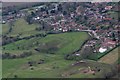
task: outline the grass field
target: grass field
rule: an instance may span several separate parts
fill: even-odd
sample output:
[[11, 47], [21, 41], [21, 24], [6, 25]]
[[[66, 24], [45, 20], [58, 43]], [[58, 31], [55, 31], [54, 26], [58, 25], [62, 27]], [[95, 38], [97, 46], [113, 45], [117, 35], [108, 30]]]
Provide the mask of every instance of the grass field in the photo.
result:
[[100, 59], [99, 62], [108, 63], [106, 64], [111, 64], [115, 63], [118, 59], [118, 48], [115, 49]]
[[[2, 47], [0, 46], [1, 51], [3, 60], [0, 59], [3, 62], [0, 65], [2, 68], [2, 77], [5, 78], [16, 78], [14, 77], [21, 78], [105, 78], [110, 76], [116, 72], [117, 72], [116, 67], [116, 63], [120, 64], [120, 55], [118, 58], [118, 48], [115, 49], [109, 53], [108, 54], [109, 51], [102, 54], [100, 53], [93, 53], [91, 52], [91, 55], [87, 56], [87, 60], [85, 58], [80, 61], [71, 60], [67, 60], [66, 57], [69, 58], [69, 55], [65, 55], [67, 54], [76, 53], [72, 55], [74, 56], [73, 57], [79, 56], [78, 58], [82, 57], [80, 51], [79, 55], [76, 54], [79, 53], [75, 51], [78, 51], [82, 47], [84, 42], [86, 42], [86, 40], [90, 39], [90, 36], [85, 32], [70, 32], [55, 34], [48, 34], [46, 33], [50, 31], [40, 30], [42, 31], [37, 31], [36, 28], [41, 26], [40, 24], [36, 24], [36, 23], [30, 25], [22, 18], [20, 18], [13, 21], [13, 25], [9, 22], [0, 26], [0, 34], [6, 35], [5, 37], [6, 43]], [[3, 7], [8, 7], [15, 6], [15, 8], [25, 8], [25, 9], [20, 10], [23, 12], [31, 13], [32, 12], [37, 11], [31, 7], [33, 5], [38, 4], [40, 3], [18, 3], [14, 2], [16, 3], [3, 3]], [[108, 11], [108, 14], [113, 18], [118, 19], [118, 12], [110, 11]], [[12, 39], [12, 37], [17, 38], [17, 40]], [[45, 32], [46, 36], [42, 36]], [[110, 26], [105, 25], [106, 28]], [[86, 51], [83, 53], [86, 53], [90, 51]], [[26, 8], [24, 7], [30, 7], [32, 8]], [[39, 35], [37, 37], [36, 33], [37, 34]], [[26, 38], [30, 38], [31, 39], [26, 39]], [[46, 5], [49, 6], [49, 4]]]
[[[21, 52], [28, 51], [33, 51], [34, 55], [32, 55], [32, 56], [20, 59], [4, 59], [3, 62], [3, 77], [14, 77], [14, 75], [18, 75], [18, 77], [60, 77], [60, 73], [59, 72], [65, 68], [69, 66], [68, 65], [72, 64], [75, 61], [70, 61], [64, 60], [64, 56], [63, 54], [71, 53], [76, 50], [79, 49], [83, 42], [87, 39], [88, 39], [88, 34], [84, 32], [73, 32], [71, 33], [67, 33], [55, 34], [51, 34], [47, 36], [44, 38], [34, 38], [27, 40], [23, 40], [19, 41], [3, 46], [4, 48], [5, 46], [5, 50], [2, 51], [4, 52], [8, 52], [12, 54], [20, 54]], [[54, 44], [57, 46], [59, 46], [59, 48], [55, 53], [57, 54], [48, 54], [39, 52], [35, 52], [34, 49], [36, 47], [38, 47], [39, 46], [32, 43], [36, 43], [34, 42], [38, 41], [40, 45], [41, 44], [49, 43]], [[27, 62], [32, 60], [33, 61], [39, 61], [39, 59], [45, 59], [45, 63], [43, 64], [38, 64], [34, 66], [34, 70], [30, 70], [30, 68], [27, 64]], [[17, 49], [17, 46], [21, 47], [19, 48], [21, 49]], [[53, 67], [59, 67], [54, 69]], [[23, 48], [24, 46], [24, 50]]]
[[0, 59], [0, 69], [1, 67], [0, 72], [0, 78], [2, 78], [2, 59]]
[[[67, 54], [72, 53], [79, 49], [86, 40], [88, 40], [89, 36], [88, 33], [84, 32], [66, 32], [68, 33], [52, 34], [48, 34], [47, 36], [43, 37], [37, 37], [31, 38], [27, 40], [25, 39], [14, 42], [3, 46], [4, 48], [2, 52], [4, 55], [4, 53], [8, 53], [17, 55], [22, 54], [22, 53], [31, 51], [33, 53], [31, 56], [23, 58], [13, 59], [3, 59], [2, 62], [3, 63], [2, 66], [3, 67], [2, 71], [3, 75], [2, 73], [3, 78], [12, 78], [16, 75], [21, 78], [52, 78], [64, 77], [63, 74], [67, 72], [69, 74], [72, 72], [76, 72], [73, 74], [65, 77], [72, 78], [87, 78], [104, 77], [104, 76], [106, 73], [111, 71], [111, 66], [103, 63], [110, 63], [117, 59], [113, 59], [118, 55], [116, 54], [114, 55], [113, 53], [117, 53], [113, 51], [112, 52], [103, 57], [103, 59], [101, 58], [100, 62], [103, 62], [101, 63], [93, 61], [85, 61], [88, 62], [84, 65], [82, 65], [71, 67], [71, 64], [75, 63], [77, 61], [73, 61], [65, 60], [64, 58], [66, 53]], [[8, 37], [9, 36], [16, 36], [20, 35], [20, 37], [24, 37], [37, 34], [40, 33], [44, 33], [40, 31], [35, 31], [35, 28], [39, 26], [36, 24], [28, 25], [26, 21], [23, 19], [17, 19], [19, 20], [15, 21], [13, 28], [12, 26], [12, 30], [9, 34], [8, 32], [9, 30], [9, 25], [7, 24], [3, 24], [2, 29], [3, 34], [4, 34], [8, 33]], [[95, 75], [90, 72], [86, 73], [83, 73], [81, 70], [87, 70], [89, 66], [91, 69], [95, 69], [95, 67], [97, 67], [101, 69], [101, 72], [96, 72]], [[44, 59], [46, 61], [42, 64], [38, 64], [37, 61], [38, 63], [40, 59]], [[28, 62], [31, 61], [36, 62], [33, 66], [29, 66]], [[54, 48], [57, 50], [51, 51], [49, 50], [49, 48]], [[35, 49], [40, 47], [40, 51], [36, 51]], [[109, 56], [111, 57], [112, 61], [108, 60], [107, 60]], [[46, 52], [42, 52], [42, 49], [48, 51]], [[99, 57], [97, 56], [93, 56], [94, 58]], [[80, 70], [80, 72], [78, 72], [78, 70], [79, 68]], [[53, 54], [48, 54], [50, 53], [55, 53]], [[30, 69], [32, 68], [33, 70]], [[100, 53], [99, 55], [101, 55]], [[105, 61], [104, 58], [105, 57]]]
[[9, 35], [11, 36], [15, 36], [20, 34], [20, 35], [24, 37], [24, 36], [28, 36], [34, 34], [34, 31], [36, 33], [38, 31], [35, 31], [35, 28], [39, 26], [37, 24], [33, 24], [29, 25], [27, 23], [24, 19], [18, 19], [14, 24], [13, 29], [12, 27], [12, 31]]
[[[3, 60], [3, 67], [4, 65], [3, 70], [3, 77], [13, 77], [15, 74], [19, 76], [20, 77], [51, 77], [49, 76], [54, 77], [58, 75], [59, 69], [63, 69], [63, 67], [64, 67], [72, 62], [70, 61], [66, 61], [62, 59], [60, 55], [53, 55], [55, 56], [51, 55], [47, 55], [43, 54], [41, 55], [35, 55], [27, 58], [21, 59], [7, 60]], [[30, 68], [31, 67], [27, 66], [27, 62], [31, 60], [35, 60], [44, 59], [42, 58], [46, 58], [45, 61], [46, 59], [46, 63], [37, 65], [32, 67], [34, 67], [34, 70], [30, 70]], [[54, 66], [58, 66], [61, 67], [57, 70], [52, 68]], [[12, 64], [7, 64], [10, 63]], [[57, 64], [54, 64], [55, 63]]]
[[0, 35], [2, 35], [2, 24], [0, 24]]
[[[12, 43], [11, 43], [2, 47], [4, 47], [6, 49], [2, 52], [6, 51], [13, 50], [18, 50], [18, 51], [21, 50], [24, 51], [22, 50], [27, 50], [34, 49], [34, 48], [39, 46], [41, 44], [50, 43], [51, 46], [54, 44], [59, 47], [59, 50], [55, 53], [59, 53], [62, 54], [74, 52], [74, 51], [79, 49], [80, 47], [84, 42], [84, 41], [88, 39], [88, 34], [84, 32], [74, 32], [72, 33], [67, 33], [57, 34], [53, 34], [49, 35], [44, 38], [40, 38], [38, 37], [27, 40], [22, 40]], [[35, 44], [36, 42], [37, 40], [39, 44]], [[18, 49], [17, 48], [17, 47], [21, 47]]]
[[117, 63], [120, 64], [120, 58], [119, 56], [118, 61]]
[[[103, 60], [104, 61], [104, 59], [106, 59], [107, 57], [110, 57], [111, 58], [112, 57], [113, 59], [115, 59], [113, 62], [115, 61], [116, 59], [119, 59], [117, 57], [118, 56], [118, 49], [115, 50], [115, 51], [112, 51], [115, 48], [108, 50], [105, 52], [103, 53], [98, 52], [98, 53], [95, 54], [91, 54], [91, 55], [90, 54], [88, 58], [92, 60], [99, 61], [99, 60]], [[113, 58], [112, 56], [114, 56]], [[111, 53], [109, 54], [109, 53]], [[116, 51], [116, 52], [115, 52]], [[110, 56], [111, 56], [111, 57]], [[116, 58], [116, 59], [115, 59]], [[108, 59], [107, 59], [108, 60]], [[111, 63], [112, 63], [112, 62]]]
[[119, 12], [109, 11], [108, 14], [110, 14], [111, 18], [113, 18], [117, 20], [118, 20], [118, 18]]
[[[61, 57], [64, 57], [60, 55], [52, 55], [46, 54], [48, 55], [44, 54], [40, 55], [36, 54], [36, 55], [22, 59], [5, 60], [3, 60], [3, 77], [7, 77], [11, 78], [15, 76], [13, 75], [16, 75], [21, 78], [29, 78], [27, 77], [32, 78], [54, 78], [63, 77], [62, 75], [67, 72], [68, 74], [75, 71], [79, 71], [78, 69], [84, 70], [88, 69], [88, 66], [92, 68], [90, 69], [95, 69], [95, 67], [99, 68], [102, 70], [99, 72], [95, 72], [95, 75], [94, 75], [90, 73], [85, 73], [81, 72], [81, 71], [65, 77], [72, 78], [96, 78], [94, 77], [100, 78], [104, 77], [105, 74], [109, 72], [111, 72], [111, 66], [106, 64], [99, 63], [92, 61], [86, 61], [87, 63], [87, 65], [83, 65], [81, 64], [78, 66], [76, 66], [72, 67], [71, 65], [72, 63], [76, 63], [75, 61], [71, 61], [65, 60]], [[34, 67], [34, 70], [31, 70], [31, 67], [30, 68], [27, 64], [28, 61], [33, 60], [31, 61], [36, 61], [40, 59], [42, 59], [45, 58], [46, 62], [43, 64], [38, 64], [34, 66], [32, 66], [33, 69]], [[56, 67], [58, 68], [53, 68]]]
[[2, 34], [4, 34], [8, 32], [9, 30], [9, 26], [7, 22], [6, 24], [2, 24], [3, 28], [2, 26]]
[[[111, 72], [111, 66], [107, 64], [101, 63], [95, 62], [97, 61], [87, 60], [83, 60], [84, 62], [79, 63], [76, 65], [70, 67], [72, 68], [68, 68], [63, 71], [63, 74], [68, 73], [66, 74], [70, 74], [66, 77], [71, 78], [80, 78], [78, 77], [83, 78], [100, 78], [105, 77], [103, 76], [109, 72]], [[93, 69], [94, 73], [93, 75], [92, 71]], [[97, 70], [100, 69], [100, 71]]]
[[7, 33], [8, 33], [8, 36], [16, 36], [21, 35], [19, 36], [24, 37], [32, 35], [39, 33], [42, 33], [39, 31], [34, 30], [36, 29], [36, 27], [40, 26], [37, 24], [33, 24], [29, 25], [24, 19], [21, 18], [19, 19], [14, 22], [14, 26], [12, 26], [12, 29], [10, 33], [9, 30], [10, 28], [8, 23], [4, 24], [2, 24], [2, 33], [3, 35]]

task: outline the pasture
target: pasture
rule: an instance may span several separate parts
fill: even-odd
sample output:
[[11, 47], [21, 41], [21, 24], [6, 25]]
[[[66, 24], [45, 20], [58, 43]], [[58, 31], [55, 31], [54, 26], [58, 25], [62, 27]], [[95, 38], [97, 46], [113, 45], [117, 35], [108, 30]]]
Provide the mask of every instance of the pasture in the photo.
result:
[[[63, 69], [68, 65], [72, 63], [72, 61], [67, 61], [61, 58], [63, 57], [60, 55], [51, 55], [47, 54], [49, 55], [41, 54], [43, 55], [34, 55], [30, 57], [22, 59], [7, 60], [3, 60], [3, 66], [7, 66], [3, 68], [3, 77], [14, 77], [14, 75], [18, 75], [18, 77], [25, 78], [29, 77], [30, 78], [34, 77], [35, 78], [50, 77], [57, 77], [59, 76], [59, 72]], [[39, 59], [44, 59], [45, 57], [45, 63], [43, 64], [37, 64], [33, 66], [29, 67], [27, 63], [32, 60], [33, 61], [39, 61]], [[34, 68], [34, 70], [31, 70], [31, 68]], [[8, 65], [7, 63], [12, 63]]]
[[[2, 52], [3, 54], [8, 53], [14, 55], [19, 55], [24, 53], [25, 52], [32, 52], [32, 55], [23, 58], [7, 59], [3, 59], [2, 62], [3, 63], [2, 65], [3, 69], [2, 73], [3, 78], [13, 78], [16, 76], [22, 78], [51, 78], [65, 77], [72, 78], [82, 78], [86, 77], [87, 78], [104, 77], [107, 72], [111, 71], [111, 68], [107, 68], [110, 67], [108, 64], [101, 63], [93, 61], [86, 61], [86, 63], [82, 65], [76, 66], [70, 66], [74, 63], [76, 63], [76, 61], [66, 60], [64, 59], [65, 55], [66, 54], [70, 54], [78, 50], [82, 45], [85, 41], [89, 39], [89, 37], [88, 33], [84, 32], [65, 32], [67, 33], [53, 34], [48, 34], [47, 36], [43, 37], [35, 37], [28, 39], [24, 39], [17, 41], [11, 43], [6, 45], [2, 46], [3, 48]], [[19, 19], [14, 22], [14, 26], [12, 26], [12, 29], [10, 33], [9, 30], [9, 24], [3, 24], [2, 29], [3, 34], [9, 33], [6, 35], [11, 36], [17, 36], [24, 37], [34, 35], [40, 33], [44, 33], [40, 31], [37, 31], [34, 29], [40, 25], [36, 24], [28, 25], [26, 21], [25, 20], [21, 18], [22, 19]], [[96, 67], [101, 69], [101, 72], [96, 72], [93, 74], [94, 71], [90, 71], [92, 70], [97, 70]], [[39, 63], [41, 59], [44, 60], [44, 63]], [[32, 62], [32, 66], [28, 63]], [[89, 70], [88, 66], [89, 68], [90, 66], [91, 70]], [[87, 71], [87, 73], [84, 73], [84, 71]], [[107, 53], [106, 57], [108, 55]], [[116, 56], [115, 54], [114, 57]], [[67, 76], [62, 76], [65, 75]]]
[[[84, 32], [72, 32], [70, 33], [52, 34], [50, 34], [43, 38], [38, 37], [29, 39], [30, 40], [22, 40], [3, 46], [5, 49], [4, 48], [3, 53], [7, 52], [11, 54], [20, 54], [25, 51], [32, 51], [33, 53], [33, 55], [28, 57], [16, 59], [4, 59], [3, 62], [3, 77], [14, 77], [14, 75], [17, 75], [19, 77], [52, 77], [61, 77], [61, 75], [60, 71], [64, 70], [66, 68], [74, 62], [76, 61], [72, 61], [66, 60], [64, 58], [64, 54], [71, 53], [75, 51], [80, 48], [80, 47], [84, 42], [84, 41], [88, 39], [88, 34]], [[38, 52], [34, 50], [37, 46], [37, 48], [42, 47], [49, 48], [43, 45], [45, 44], [48, 44], [49, 47], [55, 46], [59, 48], [53, 52], [56, 54], [48, 54], [44, 52]], [[28, 63], [30, 61], [36, 61], [36, 62], [40, 60], [40, 59], [44, 59], [45, 61], [45, 63], [41, 64], [36, 64], [32, 66], [29, 66]], [[34, 68], [34, 70], [31, 70], [31, 68]], [[37, 45], [36, 43], [37, 41]], [[19, 50], [18, 48], [19, 46]]]
[[27, 22], [23, 19], [19, 19], [17, 20], [16, 20], [13, 27], [12, 28], [11, 34], [10, 32], [9, 35], [11, 36], [15, 36], [20, 35], [22, 37], [29, 36], [33, 34], [37, 33], [37, 31], [35, 31], [35, 28], [39, 26], [36, 24], [30, 24], [32, 25], [27, 24]]
[[[14, 50], [18, 50], [18, 51], [21, 50], [21, 51], [26, 50], [31, 50], [37, 47], [45, 47], [44, 44], [48, 44], [48, 46], [52, 47], [54, 44], [54, 46], [60, 48], [55, 52], [61, 54], [65, 54], [73, 52], [79, 49], [80, 47], [84, 42], [84, 41], [88, 39], [88, 34], [84, 32], [73, 32], [71, 33], [67, 33], [55, 34], [51, 34], [43, 38], [39, 37], [34, 38], [27, 40], [22, 40], [8, 44], [9, 45], [2, 46], [6, 49], [3, 50], [3, 52], [5, 51]], [[19, 46], [19, 49], [18, 48]]]
[[[87, 52], [91, 54], [85, 58], [79, 58], [82, 57], [81, 52], [77, 55], [76, 52], [80, 50], [86, 40], [90, 39], [90, 36], [85, 32], [69, 32], [54, 34], [50, 34], [49, 31], [44, 30], [46, 29], [36, 29], [43, 26], [40, 26], [42, 25], [36, 23], [32, 24], [28, 24], [25, 20], [24, 18], [16, 18], [14, 22], [14, 20], [9, 22], [9, 21], [1, 26], [0, 29], [2, 32], [0, 30], [0, 35], [3, 34], [5, 39], [4, 40], [3, 38], [4, 42], [3, 46], [0, 46], [1, 49], [2, 47], [2, 66], [1, 64], [2, 70], [2, 77], [5, 78], [106, 78], [110, 77], [117, 72], [117, 68], [113, 64], [117, 62], [120, 63], [120, 57], [118, 60], [118, 48], [115, 49], [109, 53], [108, 52], [102, 53], [104, 54], [98, 53], [93, 53], [91, 48], [89, 49], [84, 49], [87, 51], [83, 51], [83, 52], [86, 57]], [[3, 8], [4, 8], [12, 9], [10, 11], [17, 9], [17, 10], [21, 10], [22, 12], [26, 12], [30, 13], [35, 11], [32, 6], [34, 6], [38, 4], [45, 4], [43, 3], [3, 3]], [[72, 54], [75, 53], [75, 58], [76, 57], [83, 60], [74, 60], [66, 59], [66, 57]], [[117, 12], [111, 11], [107, 13], [113, 18], [117, 19], [118, 15]], [[84, 20], [83, 22], [79, 24], [83, 24]], [[105, 26], [106, 28], [110, 26]], [[42, 9], [39, 11], [42, 12]], [[82, 16], [78, 16], [76, 17], [80, 17]], [[40, 16], [42, 15], [41, 13]]]
[[[4, 36], [7, 32], [7, 36], [17, 36], [24, 37], [36, 34], [41, 33], [41, 31], [36, 31], [35, 29], [40, 25], [36, 24], [32, 24], [30, 25], [22, 18], [18, 19], [17, 20], [13, 22], [13, 26], [10, 25], [10, 23], [2, 24], [2, 33]], [[9, 32], [10, 27], [11, 27], [11, 31]]]
[[71, 65], [70, 68], [68, 68], [64, 70], [62, 75], [66, 77], [67, 76], [69, 78], [104, 78], [106, 73], [107, 75], [108, 73], [113, 71], [111, 70], [114, 70], [114, 68], [108, 64], [101, 63], [95, 62], [97, 61], [87, 60], [81, 60], [83, 61], [76, 62]]
[[5, 34], [9, 32], [9, 24], [7, 22], [6, 24], [2, 24], [2, 34]]
[[[111, 65], [96, 62], [87, 60], [87, 61], [84, 62], [86, 63], [81, 63], [78, 65], [73, 66], [71, 65], [77, 62], [75, 61], [64, 60], [62, 55], [55, 55], [47, 54], [43, 54], [39, 55], [37, 54], [26, 58], [20, 59], [4, 60], [3, 61], [3, 77], [7, 78], [5, 77], [13, 78], [15, 74], [16, 75], [21, 78], [29, 78], [27, 77], [32, 78], [56, 78], [61, 77], [66, 78], [64, 77], [71, 78], [103, 78], [105, 75], [106, 74], [115, 70], [114, 69]], [[41, 64], [36, 64], [32, 66], [30, 66], [28, 65], [28, 61], [39, 61], [39, 59], [45, 59], [45, 63]], [[90, 71], [91, 70], [94, 71], [96, 72], [94, 73], [93, 73]], [[90, 68], [90, 69], [89, 71], [89, 66]], [[100, 68], [100, 72], [99, 70]], [[85, 72], [86, 71], [88, 72]], [[66, 76], [63, 76], [64, 75]]]

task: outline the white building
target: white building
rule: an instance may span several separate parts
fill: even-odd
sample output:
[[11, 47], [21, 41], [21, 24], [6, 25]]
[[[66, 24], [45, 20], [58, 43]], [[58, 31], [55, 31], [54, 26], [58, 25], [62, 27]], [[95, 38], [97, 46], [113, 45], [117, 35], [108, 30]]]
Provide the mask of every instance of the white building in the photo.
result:
[[102, 53], [106, 51], [108, 49], [106, 48], [101, 47], [99, 50], [100, 53]]

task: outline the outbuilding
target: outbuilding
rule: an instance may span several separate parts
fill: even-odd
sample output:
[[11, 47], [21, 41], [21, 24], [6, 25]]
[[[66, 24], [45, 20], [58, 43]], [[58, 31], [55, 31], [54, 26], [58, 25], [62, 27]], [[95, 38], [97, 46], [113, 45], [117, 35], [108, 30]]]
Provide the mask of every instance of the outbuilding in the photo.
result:
[[101, 47], [99, 50], [100, 53], [102, 53], [106, 51], [108, 49], [106, 48]]

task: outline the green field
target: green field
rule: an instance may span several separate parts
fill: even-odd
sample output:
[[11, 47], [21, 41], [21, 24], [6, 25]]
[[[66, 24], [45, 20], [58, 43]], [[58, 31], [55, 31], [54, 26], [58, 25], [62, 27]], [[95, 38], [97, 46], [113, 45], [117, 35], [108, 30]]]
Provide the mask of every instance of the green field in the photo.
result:
[[9, 30], [9, 26], [7, 22], [6, 24], [2, 24], [2, 34], [6, 34]]
[[[105, 62], [107, 60], [108, 63], [111, 63], [117, 60], [116, 59], [118, 59], [117, 55], [118, 56], [118, 48], [114, 50], [115, 47], [112, 49], [106, 51], [106, 52], [103, 53], [100, 53], [100, 52], [96, 53], [95, 54], [93, 53], [93, 54], [89, 55], [89, 57], [88, 58], [92, 60], [95, 60], [95, 61], [102, 61]], [[110, 60], [107, 58], [110, 57], [111, 58], [112, 57], [112, 60], [111, 60], [112, 62], [108, 62]], [[110, 57], [110, 56], [112, 56]], [[106, 60], [104, 61], [104, 60]], [[114, 59], [115, 59], [115, 60]], [[113, 60], [113, 61], [112, 61]]]
[[[90, 58], [97, 60], [102, 56], [105, 55], [103, 58], [101, 58], [99, 62], [94, 61], [90, 60], [85, 60], [85, 63], [83, 64], [72, 66], [71, 65], [77, 62], [74, 60], [65, 60], [65, 56], [66, 54], [70, 54], [80, 49], [85, 41], [89, 39], [91, 37], [85, 32], [65, 32], [67, 33], [51, 34], [46, 34], [46, 36], [44, 37], [40, 37], [36, 36], [29, 39], [23, 39], [18, 41], [12, 42], [6, 45], [2, 46], [2, 54], [4, 54], [9, 53], [10, 55], [19, 56], [26, 52], [30, 53], [31, 52], [32, 54], [26, 57], [18, 58], [19, 57], [12, 59], [11, 58], [7, 59], [6, 58], [2, 60], [2, 74], [3, 78], [12, 78], [16, 76], [20, 78], [56, 78], [61, 77], [66, 78], [98, 78], [105, 77], [105, 75], [113, 71], [114, 71], [112, 66], [109, 64], [107, 64], [113, 62], [116, 60], [117, 54], [115, 55], [112, 53], [117, 53], [113, 51], [106, 55], [106, 53], [102, 54], [92, 54], [91, 53]], [[1, 28], [2, 28], [2, 34], [4, 35], [17, 37], [15, 36], [23, 37], [29, 37], [29, 36], [38, 34], [42, 33], [42, 34], [47, 32], [43, 31], [36, 31], [36, 28], [41, 26], [37, 24], [33, 24], [29, 25], [22, 17], [14, 22], [12, 27], [10, 25], [10, 23], [3, 24]], [[91, 70], [95, 70], [95, 73], [93, 75], [92, 71], [87, 71], [87, 73], [82, 72], [88, 70], [88, 66], [89, 68], [90, 66]], [[42, 60], [44, 60], [44, 63], [38, 63]], [[32, 62], [32, 66], [30, 66], [29, 62]], [[97, 70], [96, 67], [100, 69], [100, 71], [96, 71]], [[10, 30], [10, 26], [12, 28], [11, 31]], [[111, 59], [107, 59], [110, 57]]]
[[118, 19], [119, 12], [111, 11], [108, 12], [108, 13], [111, 17], [112, 18], [116, 19], [117, 21]]
[[[67, 68], [63, 71], [63, 75], [67, 76], [69, 78], [99, 78], [97, 77], [102, 78], [103, 78], [105, 74], [109, 73], [110, 71], [111, 73], [114, 68], [113, 69], [110, 65], [102, 63], [99, 63], [95, 61], [89, 60], [82, 60], [83, 62], [76, 64], [78, 65], [71, 66], [71, 68]], [[91, 72], [94, 71], [94, 74]], [[99, 70], [101, 71], [98, 71]], [[66, 74], [68, 75], [65, 75]]]
[[111, 64], [115, 63], [118, 59], [118, 49], [119, 47], [115, 49], [100, 59], [99, 62], [108, 63], [106, 64]]
[[[3, 63], [2, 66], [3, 67], [2, 71], [3, 75], [2, 73], [3, 78], [12, 78], [16, 76], [22, 78], [54, 78], [62, 77], [75, 78], [99, 78], [104, 77], [105, 74], [112, 71], [111, 66], [107, 64], [101, 63], [100, 63], [93, 61], [87, 60], [85, 64], [77, 66], [72, 67], [71, 65], [74, 63], [76, 63], [76, 61], [66, 60], [64, 59], [65, 55], [66, 54], [70, 54], [74, 52], [80, 48], [85, 41], [89, 39], [89, 37], [88, 33], [84, 32], [67, 32], [69, 33], [51, 34], [46, 35], [48, 36], [42, 37], [36, 37], [25, 40], [27, 39], [25, 39], [14, 42], [11, 43], [3, 46], [3, 54], [5, 53], [9, 53], [13, 55], [19, 55], [25, 52], [27, 52], [31, 51], [33, 54], [30, 56], [23, 58], [7, 59], [3, 59], [2, 62]], [[29, 30], [28, 27], [30, 27], [23, 19], [19, 19], [19, 20], [15, 22], [15, 26], [13, 26], [12, 32], [7, 35], [12, 36], [16, 36], [21, 33], [21, 37], [30, 36], [31, 34], [33, 35], [35, 34], [31, 31], [34, 31], [36, 35], [39, 32], [35, 31], [35, 24], [31, 25], [31, 27]], [[80, 70], [87, 70], [88, 68], [89, 67], [94, 70], [97, 67], [101, 69], [101, 71], [99, 72], [95, 72], [95, 74], [90, 73], [92, 72], [84, 73]], [[41, 59], [45, 61], [43, 64], [38, 64], [38, 63]], [[33, 62], [35, 63], [31, 66], [27, 63], [29, 62]], [[7, 32], [7, 26], [5, 26], [3, 31], [6, 32]], [[17, 25], [19, 25], [24, 22], [25, 23], [21, 25], [24, 27], [20, 27]], [[66, 72], [68, 76], [63, 76], [61, 76], [65, 74], [66, 75]], [[36, 51], [35, 49], [40, 49], [40, 51]], [[15, 31], [19, 29], [21, 31]], [[26, 25], [27, 28], [24, 28], [25, 26]], [[78, 72], [78, 68], [80, 71], [80, 72]], [[94, 57], [96, 57], [95, 55]]]
[[[64, 54], [71, 53], [75, 51], [80, 48], [84, 41], [88, 39], [88, 34], [84, 32], [71, 32], [73, 33], [69, 33], [53, 34], [47, 35], [47, 36], [43, 38], [35, 37], [37, 38], [32, 38], [28, 40], [22, 40], [3, 46], [5, 49], [4, 48], [3, 53], [8, 52], [12, 54], [20, 54], [25, 51], [32, 51], [34, 54], [32, 56], [24, 58], [18, 59], [4, 59], [3, 62], [3, 77], [14, 77], [14, 75], [18, 75], [20, 77], [60, 77], [61, 74], [59, 72], [65, 68], [69, 65], [75, 61], [68, 61], [64, 59]], [[50, 48], [53, 45], [57, 46], [58, 48], [59, 49], [55, 50], [54, 54], [49, 54], [40, 52], [36, 52], [34, 49], [34, 48], [39, 47], [45, 47], [41, 44], [47, 44], [45, 43], [49, 44]], [[43, 64], [37, 64], [33, 66], [34, 68], [34, 70], [30, 70], [30, 68], [27, 64], [28, 61], [39, 61], [39, 59], [45, 59], [45, 63]], [[37, 41], [40, 44], [33, 44]], [[19, 49], [17, 48], [18, 46], [20, 47]], [[54, 67], [58, 67], [56, 68], [54, 70]]]
[[13, 24], [11, 32], [9, 32], [10, 27], [10, 23], [2, 24], [2, 33], [3, 35], [7, 33], [9, 33], [6, 35], [11, 36], [16, 36], [21, 35], [19, 36], [24, 37], [32, 35], [39, 33], [41, 32], [35, 30], [37, 26], [38, 27], [40, 25], [36, 24], [32, 24], [30, 25], [22, 18], [19, 19], [13, 22]]
[[[58, 47], [60, 49], [56, 52], [61, 54], [74, 52], [74, 51], [79, 49], [80, 47], [84, 42], [84, 41], [88, 39], [88, 34], [84, 32], [74, 32], [72, 33], [67, 33], [57, 34], [53, 34], [49, 35], [44, 38], [42, 38], [38, 37], [27, 40], [22, 40], [12, 43], [11, 43], [2, 47], [6, 48], [5, 49], [3, 52], [7, 50], [20, 50], [24, 51], [23, 50], [33, 49], [38, 46], [41, 45], [40, 47], [42, 47], [42, 44], [48, 43], [50, 46], [54, 45]], [[40, 44], [35, 44], [37, 42]], [[17, 48], [17, 47], [21, 47], [18, 49]]]
[[[69, 64], [73, 62], [71, 61], [66, 61], [62, 59], [61, 55], [49, 55], [42, 54], [40, 55], [35, 55], [27, 58], [21, 59], [7, 60], [3, 60], [3, 67], [4, 65], [3, 70], [3, 77], [14, 77], [14, 75], [18, 75], [20, 77], [27, 77], [25, 78], [30, 77], [58, 77], [59, 71]], [[37, 60], [42, 59], [45, 58], [46, 62], [46, 63], [33, 66], [34, 68], [34, 70], [30, 70], [30, 68], [27, 64], [28, 61], [32, 60], [35, 61], [33, 60], [39, 61]], [[59, 69], [53, 69], [53, 66], [59, 66]]]
[[0, 72], [0, 78], [2, 78], [2, 59], [0, 59], [0, 69], [1, 67]]

